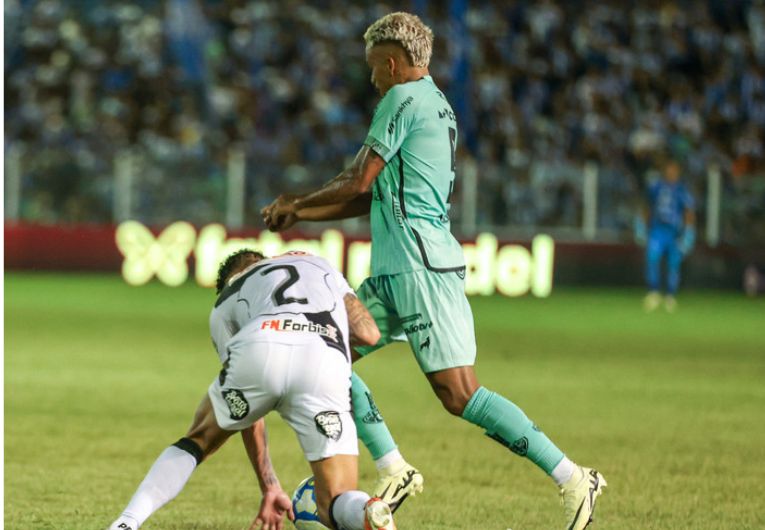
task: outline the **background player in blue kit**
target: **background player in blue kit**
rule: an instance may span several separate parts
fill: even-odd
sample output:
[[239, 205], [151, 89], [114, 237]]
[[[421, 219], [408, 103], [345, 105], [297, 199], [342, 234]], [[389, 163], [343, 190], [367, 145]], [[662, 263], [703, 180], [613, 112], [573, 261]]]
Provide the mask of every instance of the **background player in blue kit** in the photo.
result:
[[[675, 298], [680, 282], [680, 269], [683, 258], [689, 254], [696, 242], [694, 200], [687, 188], [680, 180], [681, 166], [677, 160], [669, 159], [664, 166], [662, 179], [649, 185], [647, 192], [647, 207], [636, 225], [636, 237], [639, 242], [646, 243], [646, 281], [649, 292], [644, 299], [644, 307], [646, 311], [652, 311], [658, 308], [663, 301], [667, 311], [671, 312], [676, 309], [677, 303]], [[665, 297], [661, 293], [661, 261], [666, 255], [666, 276]], [[648, 232], [646, 238], [646, 217], [648, 225]]]

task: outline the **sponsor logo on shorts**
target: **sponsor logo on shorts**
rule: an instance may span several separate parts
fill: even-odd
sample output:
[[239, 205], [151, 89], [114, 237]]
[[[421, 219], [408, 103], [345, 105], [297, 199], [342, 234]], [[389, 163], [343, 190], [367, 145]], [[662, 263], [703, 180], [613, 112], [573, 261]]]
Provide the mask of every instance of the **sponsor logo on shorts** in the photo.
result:
[[324, 411], [317, 414], [314, 419], [316, 424], [317, 430], [325, 436], [335, 441], [339, 440], [342, 434], [342, 422], [339, 413], [334, 411]]
[[418, 332], [424, 331], [432, 328], [433, 325], [431, 320], [425, 323], [416, 323], [417, 321], [422, 319], [422, 314], [420, 313], [410, 315], [406, 316], [400, 318], [404, 333], [408, 335]]
[[240, 420], [246, 417], [249, 412], [249, 405], [242, 392], [238, 389], [222, 390], [222, 395], [229, 408], [231, 420]]
[[408, 335], [418, 332], [421, 332], [432, 328], [433, 325], [431, 321], [425, 323], [421, 323], [417, 324], [417, 323], [411, 325], [403, 328], [404, 333]]
[[305, 323], [299, 322], [289, 319], [270, 320], [264, 321], [261, 325], [261, 330], [285, 331], [300, 332], [306, 332], [315, 333], [321, 336], [329, 338], [338, 342], [338, 329], [331, 325], [323, 325], [315, 323]]

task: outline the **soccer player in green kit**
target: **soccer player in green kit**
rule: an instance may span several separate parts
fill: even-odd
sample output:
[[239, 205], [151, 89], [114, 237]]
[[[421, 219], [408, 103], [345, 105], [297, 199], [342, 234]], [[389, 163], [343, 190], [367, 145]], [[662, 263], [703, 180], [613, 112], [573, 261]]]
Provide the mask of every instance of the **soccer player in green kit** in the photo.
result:
[[538, 466], [560, 486], [568, 530], [581, 530], [591, 522], [595, 502], [606, 483], [600, 472], [576, 465], [541, 432], [519, 407], [503, 397], [479, 385], [473, 368], [476, 352], [472, 312], [464, 292], [465, 263], [460, 245], [450, 232], [449, 199], [454, 188], [457, 124], [451, 106], [430, 77], [428, 67], [432, 53], [433, 33], [416, 15], [399, 12], [384, 16], [372, 24], [365, 33], [366, 60], [371, 69], [371, 81], [381, 95], [365, 142], [351, 165], [317, 191], [302, 195], [283, 194], [260, 213], [271, 230], [284, 230], [300, 220], [313, 221], [339, 219], [371, 214], [372, 274], [356, 292], [375, 319], [382, 335], [376, 346], [355, 351], [360, 357], [405, 335], [420, 366], [446, 410], [484, 429], [487, 435]]

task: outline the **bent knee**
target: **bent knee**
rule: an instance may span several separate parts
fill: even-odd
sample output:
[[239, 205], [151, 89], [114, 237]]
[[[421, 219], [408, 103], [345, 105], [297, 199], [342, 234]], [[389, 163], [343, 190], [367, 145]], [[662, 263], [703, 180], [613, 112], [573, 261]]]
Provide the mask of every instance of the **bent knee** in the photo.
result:
[[456, 416], [461, 416], [472, 396], [479, 387], [478, 382], [471, 366], [464, 366], [445, 370], [428, 374], [429, 381], [434, 391], [447, 411]]
[[206, 422], [199, 425], [194, 426], [186, 433], [186, 438], [192, 441], [201, 449], [203, 456], [203, 461], [213, 453], [233, 434], [233, 431], [226, 431], [222, 429], [215, 423]]
[[466, 407], [470, 397], [463, 394], [450, 394], [446, 395], [439, 395], [439, 398], [444, 408], [451, 414], [455, 416], [461, 417]]

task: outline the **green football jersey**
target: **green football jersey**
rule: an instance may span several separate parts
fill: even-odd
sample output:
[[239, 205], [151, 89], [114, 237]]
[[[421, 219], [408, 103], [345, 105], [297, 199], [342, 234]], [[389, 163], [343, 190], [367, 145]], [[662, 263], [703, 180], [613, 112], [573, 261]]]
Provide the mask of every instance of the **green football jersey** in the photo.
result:
[[372, 253], [371, 262], [372, 276], [395, 274], [425, 269], [436, 272], [456, 272], [464, 275], [465, 263], [461, 247], [450, 232], [449, 201], [454, 187], [455, 171], [455, 152], [457, 140], [456, 118], [450, 105], [429, 75], [419, 80], [393, 86], [378, 104], [365, 143], [385, 160], [386, 165], [374, 183], [371, 210]]

